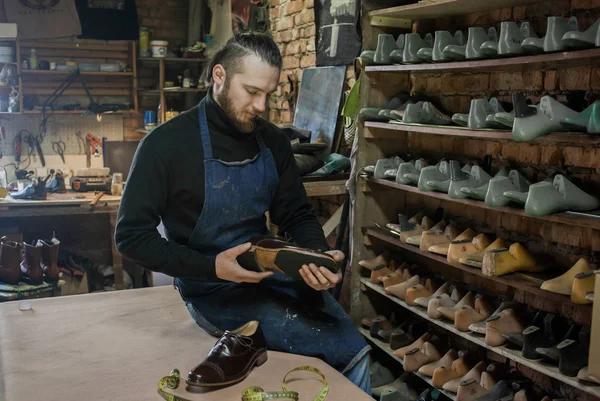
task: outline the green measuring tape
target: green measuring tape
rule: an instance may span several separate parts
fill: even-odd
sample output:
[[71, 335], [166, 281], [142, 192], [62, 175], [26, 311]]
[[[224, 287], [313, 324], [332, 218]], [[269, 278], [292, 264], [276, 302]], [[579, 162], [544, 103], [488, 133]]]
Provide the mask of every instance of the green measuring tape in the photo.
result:
[[[265, 392], [261, 387], [253, 386], [246, 388], [242, 393], [242, 401], [263, 401], [277, 399], [288, 399], [298, 401], [299, 397], [298, 393], [292, 390], [288, 389], [286, 385], [288, 376], [292, 373], [298, 371], [307, 371], [312, 372], [320, 376], [323, 386], [318, 395], [312, 401], [324, 401], [328, 393], [329, 389], [328, 383], [325, 376], [316, 368], [309, 365], [304, 365], [296, 368], [288, 372], [284, 377], [282, 385], [282, 391]], [[158, 392], [166, 401], [190, 401], [186, 399], [172, 394], [165, 390], [166, 387], [173, 389], [177, 388], [180, 382], [180, 373], [177, 369], [173, 369], [169, 376], [165, 376], [158, 381]]]

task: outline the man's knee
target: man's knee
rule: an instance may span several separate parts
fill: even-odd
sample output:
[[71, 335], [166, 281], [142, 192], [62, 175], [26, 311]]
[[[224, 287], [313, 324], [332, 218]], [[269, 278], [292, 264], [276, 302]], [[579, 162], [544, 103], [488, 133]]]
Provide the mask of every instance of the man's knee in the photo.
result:
[[352, 382], [358, 387], [366, 393], [371, 395], [370, 370], [370, 353], [366, 352], [355, 364], [352, 368], [345, 373], [346, 378]]

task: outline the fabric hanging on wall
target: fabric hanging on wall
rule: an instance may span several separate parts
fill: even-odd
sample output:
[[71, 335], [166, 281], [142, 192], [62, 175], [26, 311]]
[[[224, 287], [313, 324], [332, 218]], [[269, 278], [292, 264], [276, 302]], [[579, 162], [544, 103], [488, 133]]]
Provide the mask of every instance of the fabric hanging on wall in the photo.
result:
[[212, 12], [208, 5], [207, 0], [190, 0], [188, 8], [189, 11], [188, 16], [188, 27], [187, 46], [193, 46], [198, 41], [203, 41], [205, 37], [209, 32], [212, 16]]
[[315, 14], [316, 34], [316, 66], [351, 65], [359, 54], [361, 47], [361, 39], [356, 30], [356, 21], [360, 16], [357, 17], [357, 6], [356, 2], [361, 0], [316, 0], [314, 10]]
[[42, 39], [75, 36], [81, 34], [82, 28], [74, 0], [8, 0], [4, 2], [4, 10], [8, 21], [17, 23], [18, 29], [18, 35], [20, 39]]
[[82, 32], [80, 38], [104, 40], [138, 40], [139, 36], [139, 30], [135, 0], [76, 0], [76, 5], [81, 23]]
[[233, 37], [231, 5], [231, 0], [209, 0], [209, 6], [212, 12], [212, 18], [211, 22], [210, 33], [212, 36], [212, 41], [207, 46], [205, 53], [207, 57], [211, 57], [232, 37]]

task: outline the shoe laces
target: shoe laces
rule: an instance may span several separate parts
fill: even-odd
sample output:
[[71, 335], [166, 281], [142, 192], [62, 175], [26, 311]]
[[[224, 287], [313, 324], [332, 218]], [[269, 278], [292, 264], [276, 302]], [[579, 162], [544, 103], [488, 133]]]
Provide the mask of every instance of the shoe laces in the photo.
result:
[[223, 349], [227, 346], [231, 346], [235, 343], [238, 343], [243, 346], [249, 348], [253, 345], [253, 340], [249, 337], [227, 331], [225, 331], [222, 337], [218, 341], [214, 348], [215, 351], [219, 351]]

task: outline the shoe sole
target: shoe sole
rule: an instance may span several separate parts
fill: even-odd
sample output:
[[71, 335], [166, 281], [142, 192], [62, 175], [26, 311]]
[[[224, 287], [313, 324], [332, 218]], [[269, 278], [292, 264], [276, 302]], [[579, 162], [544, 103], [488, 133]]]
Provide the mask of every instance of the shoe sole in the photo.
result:
[[220, 387], [232, 385], [240, 382], [244, 380], [250, 373], [254, 367], [258, 367], [267, 362], [268, 356], [266, 349], [263, 353], [259, 354], [255, 357], [254, 361], [249, 364], [250, 368], [239, 377], [226, 382], [212, 383], [202, 382], [191, 380], [188, 377], [186, 380], [186, 384], [196, 387]]
[[299, 272], [303, 265], [315, 264], [317, 266], [324, 266], [333, 273], [337, 273], [338, 266], [336, 262], [331, 258], [295, 249], [274, 249], [257, 247], [256, 255], [257, 263], [263, 270], [273, 270], [278, 271], [296, 280], [304, 281]]

